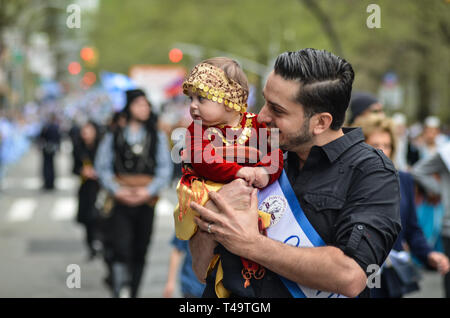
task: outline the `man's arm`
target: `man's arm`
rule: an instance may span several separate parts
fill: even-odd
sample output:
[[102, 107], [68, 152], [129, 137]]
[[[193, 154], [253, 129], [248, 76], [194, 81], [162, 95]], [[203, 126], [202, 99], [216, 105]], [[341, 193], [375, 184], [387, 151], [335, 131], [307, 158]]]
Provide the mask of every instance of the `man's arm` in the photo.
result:
[[[359, 265], [350, 257], [345, 255], [340, 249], [332, 246], [327, 246], [311, 248], [299, 248], [278, 242], [261, 235], [259, 238], [260, 242], [250, 248], [249, 258], [284, 277], [303, 285], [317, 290], [333, 292], [339, 294], [349, 297], [357, 297], [365, 288], [367, 279], [366, 275]], [[263, 253], [267, 255], [262, 257]]]
[[264, 236], [259, 233], [257, 219], [257, 193], [255, 189], [252, 197], [251, 206], [247, 213], [237, 213], [233, 208], [229, 206], [220, 194], [212, 193], [209, 195], [222, 213], [221, 215], [192, 202], [190, 206], [200, 213], [202, 219], [197, 218], [196, 222], [202, 230], [206, 230], [210, 222], [214, 223], [211, 227], [214, 239], [221, 243], [229, 252], [252, 260], [286, 278], [308, 287], [324, 291], [333, 292], [355, 298], [366, 286], [366, 275], [358, 264], [351, 258], [345, 255], [340, 249], [330, 246], [311, 248], [299, 248], [280, 243]]
[[212, 235], [206, 232], [199, 229], [189, 241], [189, 247], [192, 257], [192, 267], [195, 274], [197, 278], [200, 282], [205, 283], [208, 266], [214, 255], [214, 250], [217, 244]]

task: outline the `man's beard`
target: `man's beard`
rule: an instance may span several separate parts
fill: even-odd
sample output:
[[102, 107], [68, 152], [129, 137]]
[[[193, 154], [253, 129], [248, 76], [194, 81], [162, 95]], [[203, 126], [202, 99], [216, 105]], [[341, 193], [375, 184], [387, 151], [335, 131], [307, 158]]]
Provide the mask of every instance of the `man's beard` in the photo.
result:
[[309, 118], [306, 118], [302, 126], [298, 132], [292, 134], [286, 135], [286, 141], [281, 144], [280, 143], [280, 148], [283, 152], [288, 151], [290, 151], [308, 143], [310, 143], [313, 138], [313, 136], [309, 131]]

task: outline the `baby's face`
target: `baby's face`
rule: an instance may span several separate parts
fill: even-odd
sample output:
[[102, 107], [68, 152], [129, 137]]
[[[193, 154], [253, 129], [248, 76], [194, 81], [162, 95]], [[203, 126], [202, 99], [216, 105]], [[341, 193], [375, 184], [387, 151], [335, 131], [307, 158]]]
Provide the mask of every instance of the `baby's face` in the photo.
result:
[[229, 112], [227, 112], [225, 105], [222, 103], [214, 102], [208, 99], [191, 92], [189, 92], [190, 106], [190, 113], [193, 120], [201, 120], [203, 125], [208, 126], [228, 125]]

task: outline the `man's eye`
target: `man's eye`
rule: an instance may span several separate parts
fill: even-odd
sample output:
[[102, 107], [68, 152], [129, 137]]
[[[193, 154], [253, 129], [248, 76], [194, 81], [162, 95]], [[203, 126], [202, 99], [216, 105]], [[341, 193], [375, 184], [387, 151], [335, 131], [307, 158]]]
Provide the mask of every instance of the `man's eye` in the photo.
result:
[[283, 112], [276, 107], [272, 107], [272, 111], [277, 114], [282, 114]]

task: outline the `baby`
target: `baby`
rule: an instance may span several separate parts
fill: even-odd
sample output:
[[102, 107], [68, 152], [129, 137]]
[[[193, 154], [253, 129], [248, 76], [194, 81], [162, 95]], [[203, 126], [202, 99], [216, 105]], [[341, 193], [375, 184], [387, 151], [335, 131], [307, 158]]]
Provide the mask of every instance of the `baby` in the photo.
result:
[[[249, 92], [247, 78], [237, 62], [231, 59], [223, 57], [217, 57], [203, 61], [194, 67], [183, 84], [183, 91], [190, 99], [190, 113], [194, 121], [188, 128], [186, 136], [186, 147], [182, 155], [183, 160], [182, 177], [177, 187], [177, 191], [179, 202], [174, 214], [176, 233], [177, 237], [184, 240], [190, 239], [197, 229], [194, 219], [196, 212], [189, 208], [191, 200], [204, 205], [208, 199], [207, 192], [219, 190], [222, 185], [238, 178], [246, 180], [248, 184], [258, 188], [263, 188], [277, 180], [283, 170], [283, 155], [280, 149], [271, 150], [267, 144], [267, 151], [255, 148], [251, 145], [259, 145], [259, 139], [264, 138], [268, 139], [267, 130], [265, 125], [257, 122], [257, 115], [246, 111]], [[270, 215], [260, 212], [260, 231], [264, 231], [270, 223]], [[249, 284], [249, 279], [245, 279], [246, 288]], [[233, 158], [227, 156], [231, 151]]]

